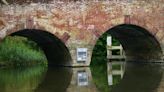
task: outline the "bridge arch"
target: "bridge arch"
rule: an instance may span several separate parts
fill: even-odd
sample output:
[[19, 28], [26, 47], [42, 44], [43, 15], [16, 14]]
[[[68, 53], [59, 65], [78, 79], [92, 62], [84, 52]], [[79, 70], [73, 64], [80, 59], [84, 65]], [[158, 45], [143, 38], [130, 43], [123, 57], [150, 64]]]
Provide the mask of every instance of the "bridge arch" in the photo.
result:
[[[151, 32], [144, 28], [136, 25], [130, 24], [119, 24], [121, 25], [117, 25], [104, 32], [105, 33], [109, 33], [113, 37], [119, 41], [123, 47], [124, 50], [127, 57], [127, 60], [131, 61], [132, 60], [142, 61], [151, 60], [161, 59], [162, 57], [162, 50], [160, 42], [156, 38]], [[103, 34], [100, 36], [101, 37]]]
[[41, 48], [44, 52], [48, 61], [49, 66], [50, 65], [65, 66], [70, 66], [71, 64], [71, 57], [68, 49], [64, 42], [59, 38], [51, 33], [45, 30], [35, 29], [24, 29], [22, 30], [14, 31], [7, 33], [6, 34], [3, 38], [9, 35], [12, 36], [22, 36], [27, 38], [37, 43], [40, 48], [41, 46]]

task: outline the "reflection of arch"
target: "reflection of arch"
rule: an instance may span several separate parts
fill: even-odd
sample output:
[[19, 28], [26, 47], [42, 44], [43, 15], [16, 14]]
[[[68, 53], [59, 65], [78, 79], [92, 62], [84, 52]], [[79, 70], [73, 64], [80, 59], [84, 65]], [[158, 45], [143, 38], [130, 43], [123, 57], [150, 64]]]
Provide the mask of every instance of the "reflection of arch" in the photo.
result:
[[145, 63], [127, 63], [126, 66], [126, 70], [123, 78], [118, 85], [114, 86], [111, 92], [120, 92], [120, 89], [123, 92], [155, 92], [155, 90], [161, 86], [160, 84], [162, 77], [163, 73], [161, 69], [162, 69], [161, 65], [157, 64]]
[[160, 59], [162, 54], [161, 48], [159, 43], [155, 37], [145, 29], [141, 27], [135, 25], [129, 24], [121, 24], [123, 25], [119, 25], [112, 28], [108, 30], [107, 29], [107, 33], [111, 34], [114, 38], [118, 39], [122, 45], [124, 49], [128, 60], [139, 60], [156, 59]]
[[25, 29], [23, 30], [8, 34], [9, 35], [10, 35], [14, 36], [15, 35], [27, 37], [27, 38], [32, 40], [36, 42], [43, 50], [49, 62], [49, 65], [61, 65], [68, 66], [72, 64], [69, 62], [71, 59], [70, 53], [69, 52], [67, 48], [63, 42], [55, 36], [52, 34], [42, 30], [30, 29]]
[[66, 91], [71, 81], [72, 74], [73, 70], [72, 72], [71, 68], [55, 68], [49, 67], [45, 77], [44, 79], [37, 89], [35, 89], [35, 92], [68, 92]]

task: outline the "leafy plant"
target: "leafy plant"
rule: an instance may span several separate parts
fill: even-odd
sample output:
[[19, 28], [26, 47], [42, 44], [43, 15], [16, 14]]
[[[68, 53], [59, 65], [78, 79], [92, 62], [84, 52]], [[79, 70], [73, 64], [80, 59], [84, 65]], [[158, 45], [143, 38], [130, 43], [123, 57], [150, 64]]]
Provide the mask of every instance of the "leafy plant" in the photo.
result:
[[25, 66], [37, 64], [46, 64], [47, 62], [47, 60], [42, 50], [38, 47], [36, 43], [32, 41], [27, 39], [27, 38], [16, 36], [9, 36], [7, 37], [1, 42], [0, 47], [0, 64], [3, 64], [9, 66], [7, 65], [12, 66]]

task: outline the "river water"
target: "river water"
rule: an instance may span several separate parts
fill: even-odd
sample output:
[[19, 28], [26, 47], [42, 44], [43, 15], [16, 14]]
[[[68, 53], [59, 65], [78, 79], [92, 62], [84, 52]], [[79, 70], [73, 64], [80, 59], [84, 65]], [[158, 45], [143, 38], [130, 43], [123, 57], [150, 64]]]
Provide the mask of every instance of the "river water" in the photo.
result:
[[97, 67], [82, 67], [78, 68], [62, 67], [49, 67], [37, 66], [33, 67], [5, 69], [6, 68], [0, 69], [0, 92], [164, 92], [164, 64], [148, 63], [136, 63], [120, 61], [112, 61], [114, 62], [109, 62], [107, 63], [105, 68], [96, 66]]

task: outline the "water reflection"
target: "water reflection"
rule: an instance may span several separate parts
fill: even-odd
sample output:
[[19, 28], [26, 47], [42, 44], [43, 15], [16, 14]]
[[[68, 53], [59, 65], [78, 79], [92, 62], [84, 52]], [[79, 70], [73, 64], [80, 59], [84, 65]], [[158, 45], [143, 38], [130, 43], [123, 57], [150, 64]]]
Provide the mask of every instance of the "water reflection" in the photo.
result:
[[[101, 65], [91, 68], [92, 72], [92, 76], [95, 84], [99, 92], [164, 92], [164, 86], [161, 85], [164, 85], [164, 66], [163, 64], [149, 63], [139, 63], [135, 62], [135, 64], [133, 61], [129, 62], [112, 61], [107, 63], [107, 69], [106, 69], [104, 65]], [[107, 70], [107, 74], [106, 75], [106, 70]]]
[[92, 78], [91, 71], [89, 67], [82, 67], [80, 68], [73, 68], [73, 73], [72, 77], [71, 82], [67, 90], [67, 92], [97, 92], [97, 89], [92, 80]]
[[123, 77], [125, 70], [125, 61], [114, 61], [112, 62], [108, 62], [107, 65], [108, 81], [108, 84], [109, 86], [118, 84], [119, 82]]
[[7, 69], [0, 69], [0, 92], [164, 92], [164, 72], [163, 74], [164, 69], [164, 65], [160, 64], [158, 64], [152, 63], [154, 64], [146, 63], [134, 63], [130, 62], [126, 63], [121, 61], [115, 61], [113, 62], [108, 62], [107, 64], [103, 65], [95, 66], [90, 68], [88, 67], [73, 68], [69, 67], [51, 67], [47, 68], [42, 66], [38, 66], [25, 68]]
[[12, 69], [14, 68], [10, 69], [0, 69], [0, 91], [3, 92], [33, 92], [38, 86], [40, 82], [41, 84], [41, 82], [44, 77], [46, 70], [47, 70], [46, 67], [40, 66], [36, 66], [34, 67], [18, 68]]
[[56, 67], [52, 68], [54, 67], [49, 67], [45, 77], [44, 80], [35, 91], [36, 92], [66, 92], [67, 89], [70, 83], [72, 76], [72, 68], [62, 67]]
[[162, 77], [163, 71], [161, 67], [161, 64], [157, 64], [153, 63], [154, 64], [148, 63], [130, 63], [130, 62], [126, 64], [126, 70], [123, 78], [118, 85], [114, 86], [112, 90], [112, 92], [121, 92], [119, 91], [126, 92], [157, 92], [157, 88], [161, 87], [160, 86], [160, 84]]

